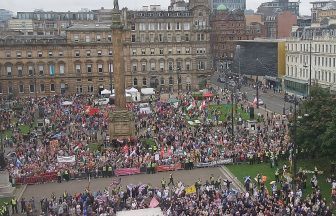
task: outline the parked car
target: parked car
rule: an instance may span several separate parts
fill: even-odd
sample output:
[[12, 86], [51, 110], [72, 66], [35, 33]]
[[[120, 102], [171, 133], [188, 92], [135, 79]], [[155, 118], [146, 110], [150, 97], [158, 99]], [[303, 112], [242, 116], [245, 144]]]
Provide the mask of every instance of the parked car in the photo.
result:
[[264, 105], [264, 101], [263, 100], [259, 98], [258, 101], [259, 106], [260, 105]]

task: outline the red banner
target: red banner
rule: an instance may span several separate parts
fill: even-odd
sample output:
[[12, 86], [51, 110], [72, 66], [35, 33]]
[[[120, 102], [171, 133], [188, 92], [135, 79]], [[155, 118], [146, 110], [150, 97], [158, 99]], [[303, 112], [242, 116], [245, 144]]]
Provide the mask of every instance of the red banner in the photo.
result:
[[123, 168], [121, 169], [116, 169], [115, 171], [115, 175], [118, 176], [132, 175], [136, 174], [140, 174], [140, 168]]
[[57, 173], [55, 172], [51, 172], [53, 173], [45, 173], [38, 176], [33, 176], [17, 178], [14, 180], [16, 180], [16, 184], [26, 184], [31, 185], [39, 183], [46, 183], [51, 182], [57, 180]]
[[181, 165], [179, 162], [178, 164], [166, 165], [161, 165], [156, 167], [156, 171], [158, 172], [171, 171], [182, 169]]

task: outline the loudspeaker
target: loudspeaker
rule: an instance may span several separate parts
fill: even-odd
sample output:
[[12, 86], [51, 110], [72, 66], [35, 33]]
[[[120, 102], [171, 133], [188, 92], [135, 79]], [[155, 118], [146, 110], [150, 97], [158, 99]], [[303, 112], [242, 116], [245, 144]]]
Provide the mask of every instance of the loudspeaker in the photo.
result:
[[249, 113], [251, 121], [253, 118], [254, 120], [254, 107], [249, 107]]

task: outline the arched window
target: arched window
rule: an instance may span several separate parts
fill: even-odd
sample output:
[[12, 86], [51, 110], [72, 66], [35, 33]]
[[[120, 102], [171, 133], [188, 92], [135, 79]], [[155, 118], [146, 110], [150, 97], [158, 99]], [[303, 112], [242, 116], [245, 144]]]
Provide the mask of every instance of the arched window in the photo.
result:
[[136, 86], [138, 85], [138, 81], [137, 78], [134, 78], [133, 81], [133, 85]]
[[147, 86], [147, 82], [146, 78], [143, 78], [143, 86]]

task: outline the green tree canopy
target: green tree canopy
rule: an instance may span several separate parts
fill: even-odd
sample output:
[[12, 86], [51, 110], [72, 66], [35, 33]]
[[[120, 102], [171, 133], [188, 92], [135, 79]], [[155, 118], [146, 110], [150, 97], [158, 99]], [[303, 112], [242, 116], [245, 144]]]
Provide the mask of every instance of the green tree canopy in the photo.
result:
[[296, 141], [299, 148], [303, 150], [311, 156], [315, 157], [332, 156], [336, 155], [336, 101], [334, 97], [330, 94], [329, 90], [314, 86], [311, 90], [311, 100], [307, 100], [300, 104], [299, 113], [298, 115], [303, 117], [298, 119], [297, 130], [297, 137]]

